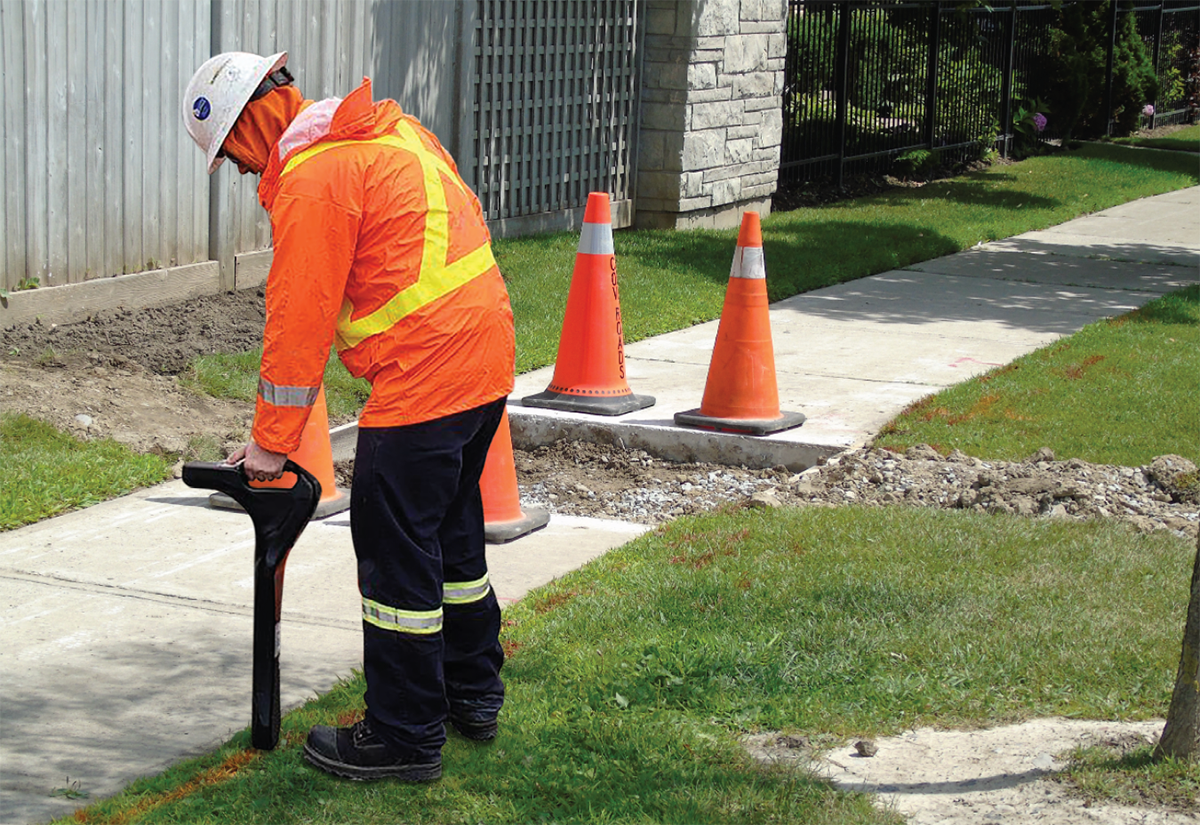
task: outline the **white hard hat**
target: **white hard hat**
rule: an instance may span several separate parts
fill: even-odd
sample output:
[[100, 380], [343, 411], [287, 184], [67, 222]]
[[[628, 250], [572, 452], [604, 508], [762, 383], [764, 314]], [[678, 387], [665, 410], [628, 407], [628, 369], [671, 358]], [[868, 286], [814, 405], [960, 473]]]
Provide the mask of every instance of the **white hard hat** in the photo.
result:
[[217, 156], [225, 140], [242, 111], [263, 81], [286, 64], [287, 52], [281, 52], [268, 57], [242, 52], [225, 52], [210, 58], [198, 69], [188, 84], [183, 98], [183, 118], [189, 134], [205, 153], [208, 171], [211, 175], [224, 159]]

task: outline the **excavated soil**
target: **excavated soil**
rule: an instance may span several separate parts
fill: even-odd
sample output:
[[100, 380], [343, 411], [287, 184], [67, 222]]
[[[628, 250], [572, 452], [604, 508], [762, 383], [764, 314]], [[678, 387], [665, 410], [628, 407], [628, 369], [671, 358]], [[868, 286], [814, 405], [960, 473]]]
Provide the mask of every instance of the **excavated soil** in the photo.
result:
[[[1195, 486], [1174, 484], [1176, 478], [1195, 479], [1195, 467], [1185, 459], [1167, 456], [1139, 469], [1096, 465], [1076, 460], [1058, 461], [1046, 450], [1022, 462], [985, 462], [955, 452], [946, 458], [925, 447], [914, 447], [903, 456], [879, 450], [862, 450], [840, 455], [827, 464], [796, 475], [782, 468], [757, 470], [713, 464], [675, 464], [641, 452], [567, 440], [545, 447], [513, 451], [524, 502], [560, 513], [656, 523], [730, 503], [764, 507], [788, 505], [834, 506], [848, 503], [958, 508], [1072, 519], [1103, 517], [1125, 519], [1142, 530], [1163, 529], [1194, 538], [1197, 522]], [[85, 438], [110, 437], [139, 451], [193, 457], [200, 448], [230, 450], [246, 439], [254, 410], [249, 403], [213, 399], [187, 390], [181, 382], [192, 359], [201, 354], [244, 351], [259, 345], [265, 312], [263, 290], [254, 289], [139, 310], [106, 310], [78, 323], [59, 325], [28, 324], [0, 331], [0, 410], [30, 414]], [[339, 480], [348, 485], [352, 462], [339, 464]]]
[[184, 389], [179, 379], [197, 355], [249, 350], [260, 345], [265, 312], [263, 291], [248, 290], [237, 293], [209, 296], [174, 305], [132, 310], [106, 310], [78, 323], [60, 325], [36, 323], [0, 330], [0, 411], [28, 414], [84, 438], [112, 438], [138, 451], [194, 457], [202, 447], [244, 441], [254, 414], [251, 404], [209, 398]]
[[[1166, 455], [1143, 467], [1119, 467], [1058, 460], [1046, 449], [1020, 462], [986, 462], [958, 453], [943, 457], [928, 447], [914, 447], [904, 455], [869, 449], [847, 453], [797, 475], [783, 468], [756, 470], [712, 464], [674, 464], [635, 450], [566, 441], [538, 449], [514, 451], [523, 504], [543, 506], [556, 513], [656, 523], [723, 505], [763, 507], [863, 505], [939, 507], [1067, 519], [1110, 518], [1124, 520], [1141, 530], [1167, 530], [1194, 541], [1197, 529], [1196, 467], [1184, 458]], [[103, 311], [82, 322], [61, 326], [33, 324], [0, 331], [0, 412], [26, 413], [86, 438], [110, 437], [140, 451], [191, 457], [204, 446], [229, 451], [246, 439], [254, 410], [249, 403], [215, 400], [192, 393], [180, 383], [192, 358], [199, 354], [248, 350], [259, 345], [264, 314], [261, 289], [136, 311]], [[794, 737], [763, 737], [746, 745], [757, 758], [775, 762], [801, 759], [840, 786], [868, 790], [918, 823], [1169, 823], [1198, 821], [1195, 813], [1087, 805], [1051, 779], [1064, 751], [1090, 736], [1152, 738], [1162, 723], [1095, 723], [1092, 728], [1065, 729], [1062, 720], [1043, 720], [1019, 727], [972, 733], [922, 730], [877, 743], [877, 758], [835, 752], [819, 757], [795, 747]], [[339, 482], [348, 485], [351, 462], [338, 465]]]

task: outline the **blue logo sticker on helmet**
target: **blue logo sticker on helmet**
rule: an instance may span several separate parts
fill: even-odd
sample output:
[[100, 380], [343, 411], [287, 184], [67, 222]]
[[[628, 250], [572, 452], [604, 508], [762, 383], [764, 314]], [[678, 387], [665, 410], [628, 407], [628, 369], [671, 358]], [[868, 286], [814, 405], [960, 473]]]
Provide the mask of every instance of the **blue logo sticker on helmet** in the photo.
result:
[[198, 97], [193, 104], [193, 112], [196, 119], [202, 121], [208, 118], [211, 112], [211, 103], [204, 97]]

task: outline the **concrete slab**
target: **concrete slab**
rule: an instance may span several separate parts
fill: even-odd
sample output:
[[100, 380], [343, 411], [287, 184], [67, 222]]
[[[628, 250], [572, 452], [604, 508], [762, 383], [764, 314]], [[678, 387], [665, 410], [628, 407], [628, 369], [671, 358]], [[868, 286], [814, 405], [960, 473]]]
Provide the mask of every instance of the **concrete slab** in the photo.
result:
[[1107, 237], [1063, 231], [1046, 230], [1027, 233], [1015, 237], [982, 244], [980, 248], [998, 251], [1010, 251], [1029, 254], [1045, 254], [1140, 263], [1164, 263], [1186, 268], [1194, 274], [1197, 270], [1198, 251], [1193, 244], [1159, 244], [1124, 240], [1118, 237]]
[[[1200, 201], [1193, 188], [1116, 206], [1090, 215], [1081, 217], [1055, 228], [1061, 232], [1075, 236], [1093, 237], [1110, 240], [1125, 240], [1135, 243], [1156, 246], [1195, 246], [1200, 245], [1196, 214], [1200, 212]], [[1180, 211], [1191, 213], [1191, 220], [1180, 220]]]
[[898, 411], [919, 398], [1005, 363], [1100, 319], [1130, 311], [1155, 297], [1156, 292], [1093, 288], [915, 271], [895, 271], [799, 295], [769, 306], [780, 408], [808, 416], [802, 427], [760, 437], [717, 434], [674, 425], [674, 413], [700, 407], [719, 322], [714, 321], [626, 346], [628, 383], [635, 393], [654, 395], [656, 405], [614, 418], [524, 407], [519, 399], [545, 390], [553, 376], [553, 366], [519, 376], [509, 406], [514, 445], [523, 448], [542, 446], [564, 437], [621, 444], [677, 461], [717, 461], [759, 468], [781, 464], [797, 472], [838, 451], [865, 443]]
[[1092, 320], [1129, 311], [1150, 299], [1151, 295], [1132, 295], [1125, 290], [1087, 288], [907, 271], [892, 271], [804, 294], [773, 304], [772, 327], [777, 316], [782, 330], [793, 324], [805, 324], [821, 318], [858, 324], [865, 328], [875, 325], [891, 333], [905, 327], [941, 337], [997, 340], [1027, 336], [1038, 340], [1047, 335], [1058, 337], [1078, 330], [1079, 326]]
[[[208, 508], [206, 496], [176, 480], [126, 497], [31, 526], [13, 534], [0, 534], [0, 571], [35, 574], [49, 569], [62, 579], [132, 596], [252, 610], [254, 532], [249, 518], [241, 512]], [[348, 516], [310, 523], [288, 558], [283, 614], [306, 619], [347, 620], [346, 628], [357, 631], [360, 608]], [[8, 536], [21, 536], [19, 544]]]
[[[0, 735], [0, 823], [38, 822], [69, 814], [87, 801], [51, 795], [55, 789], [73, 786], [97, 799], [117, 792], [138, 776], [157, 773], [180, 759], [206, 752], [250, 723], [253, 530], [245, 514], [207, 508], [206, 497], [177, 481], [0, 535], [0, 624], [5, 630], [0, 669], [4, 722]], [[311, 523], [288, 558], [281, 633], [281, 701], [289, 709], [326, 690], [361, 665], [361, 608], [347, 514]], [[545, 530], [488, 551], [492, 575], [501, 604], [511, 604], [531, 590], [642, 534], [645, 525], [554, 516]]]
[[1025, 281], [1043, 284], [1058, 284], [1064, 286], [1130, 290], [1163, 294], [1181, 289], [1196, 281], [1197, 273], [1178, 263], [1154, 262], [1140, 263], [1057, 254], [1038, 249], [1036, 244], [1030, 243], [1019, 249], [1017, 239], [1010, 239], [1011, 243], [984, 245], [971, 250], [913, 265], [907, 270], [951, 275]]
[[533, 588], [560, 578], [613, 549], [631, 541], [651, 529], [649, 525], [602, 519], [557, 515], [552, 515], [546, 528], [510, 543], [488, 546], [490, 576], [497, 596], [503, 606], [520, 600]]
[[[20, 600], [20, 616], [5, 610], [4, 624], [12, 629], [0, 658], [5, 723], [0, 748], [4, 769], [0, 784], [0, 822], [35, 822], [72, 813], [82, 802], [51, 796], [56, 788], [76, 787], [94, 799], [114, 794], [138, 776], [156, 774], [180, 759], [204, 753], [250, 722], [250, 612], [213, 603], [200, 607], [170, 598], [155, 598], [118, 591], [99, 592], [93, 587], [72, 582], [23, 580], [3, 572], [0, 581], [7, 601]], [[292, 707], [327, 689], [359, 659], [360, 631], [317, 626], [284, 618], [281, 664], [281, 699]]]

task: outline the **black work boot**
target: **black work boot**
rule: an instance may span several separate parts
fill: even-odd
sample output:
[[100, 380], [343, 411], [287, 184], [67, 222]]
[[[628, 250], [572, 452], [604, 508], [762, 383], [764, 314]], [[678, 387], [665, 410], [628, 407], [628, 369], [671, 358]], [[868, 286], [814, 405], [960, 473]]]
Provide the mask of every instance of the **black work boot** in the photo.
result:
[[486, 717], [475, 714], [458, 714], [452, 709], [448, 716], [451, 726], [461, 735], [468, 739], [479, 742], [489, 742], [496, 738], [498, 731], [498, 722], [495, 716]]
[[311, 729], [304, 747], [304, 756], [313, 765], [333, 775], [359, 781], [392, 778], [408, 782], [426, 782], [441, 778], [441, 760], [416, 762], [411, 759], [393, 756], [382, 739], [373, 731], [365, 719], [350, 727], [338, 728], [326, 726], [315, 726]]

